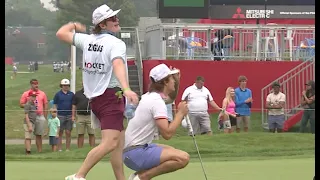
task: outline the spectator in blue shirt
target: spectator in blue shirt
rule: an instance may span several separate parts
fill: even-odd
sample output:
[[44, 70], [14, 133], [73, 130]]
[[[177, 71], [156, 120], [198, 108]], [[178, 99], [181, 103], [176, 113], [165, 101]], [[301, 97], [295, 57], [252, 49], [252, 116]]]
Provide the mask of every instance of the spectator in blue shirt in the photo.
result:
[[70, 88], [70, 81], [67, 79], [63, 79], [60, 84], [61, 90], [56, 93], [54, 99], [54, 105], [55, 107], [58, 111], [58, 118], [60, 121], [60, 127], [59, 138], [58, 147], [59, 151], [62, 151], [62, 146], [61, 148], [62, 143], [62, 139], [63, 133], [65, 130], [66, 142], [66, 151], [70, 151], [71, 137], [71, 133], [75, 119], [72, 119], [72, 102], [74, 94], [74, 93], [69, 90]]
[[235, 93], [236, 97], [235, 99], [236, 107], [236, 113], [239, 114], [239, 117], [237, 117], [237, 121], [236, 130], [239, 134], [241, 126], [242, 122], [243, 124], [243, 126], [244, 132], [248, 132], [249, 125], [251, 112], [251, 105], [253, 101], [252, 98], [252, 92], [250, 89], [246, 88], [247, 80], [248, 79], [244, 76], [239, 76], [238, 80], [239, 84], [239, 87], [235, 89]]

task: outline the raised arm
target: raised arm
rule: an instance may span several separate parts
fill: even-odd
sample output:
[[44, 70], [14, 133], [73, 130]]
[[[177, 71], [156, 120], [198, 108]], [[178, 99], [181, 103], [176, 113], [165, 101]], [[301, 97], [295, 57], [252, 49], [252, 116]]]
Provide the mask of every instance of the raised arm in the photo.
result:
[[74, 43], [74, 36], [75, 32], [73, 31], [84, 32], [86, 31], [86, 26], [83, 25], [83, 24], [76, 22], [71, 22], [69, 23], [64, 25], [57, 31], [56, 35], [58, 39], [62, 41], [71, 45], [75, 44]]

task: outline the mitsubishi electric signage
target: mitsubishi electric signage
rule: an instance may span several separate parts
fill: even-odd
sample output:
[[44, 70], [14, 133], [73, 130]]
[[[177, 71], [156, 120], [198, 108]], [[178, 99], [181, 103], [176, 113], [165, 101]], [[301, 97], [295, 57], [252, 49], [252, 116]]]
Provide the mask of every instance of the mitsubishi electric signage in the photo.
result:
[[294, 5], [288, 6], [276, 6], [272, 5], [266, 6], [262, 6], [240, 5], [211, 5], [209, 11], [209, 15], [211, 19], [270, 19], [268, 18], [277, 19], [311, 19], [315, 18], [315, 6], [292, 6]]

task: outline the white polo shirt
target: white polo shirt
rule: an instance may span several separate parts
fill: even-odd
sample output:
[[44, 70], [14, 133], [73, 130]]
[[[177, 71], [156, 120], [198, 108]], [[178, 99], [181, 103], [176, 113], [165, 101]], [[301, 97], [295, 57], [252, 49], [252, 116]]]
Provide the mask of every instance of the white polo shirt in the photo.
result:
[[207, 113], [208, 109], [208, 101], [213, 101], [213, 98], [209, 90], [205, 87], [204, 86], [200, 89], [199, 89], [194, 85], [192, 85], [185, 89], [182, 96], [182, 100], [185, 100], [186, 97], [188, 97], [187, 101], [188, 101], [189, 114], [190, 113]]
[[138, 106], [135, 112], [135, 115], [129, 122], [125, 132], [125, 144], [124, 148], [137, 145], [141, 145], [150, 144], [154, 138], [154, 135], [157, 129], [156, 121], [163, 118], [168, 119], [167, 108], [165, 103], [160, 94], [155, 92], [147, 93], [142, 96]]
[[[83, 66], [82, 64], [84, 93], [87, 98], [91, 99], [95, 97], [99, 96], [103, 94], [107, 88], [120, 87], [120, 84], [113, 72], [113, 68], [112, 64], [114, 60], [119, 58], [123, 60], [127, 67], [126, 50], [126, 46], [124, 42], [111, 34], [105, 33], [94, 35], [95, 34], [90, 35], [81, 33], [75, 33], [73, 42], [75, 46], [83, 50]], [[128, 71], [127, 74], [128, 77]]]
[[[281, 92], [277, 93], [279, 94], [270, 93], [267, 97], [266, 99], [267, 103], [271, 103], [272, 104], [277, 105], [281, 102], [286, 102], [286, 98], [285, 94], [284, 94]], [[271, 115], [284, 115], [284, 110], [283, 108], [281, 109], [269, 109], [268, 114]]]

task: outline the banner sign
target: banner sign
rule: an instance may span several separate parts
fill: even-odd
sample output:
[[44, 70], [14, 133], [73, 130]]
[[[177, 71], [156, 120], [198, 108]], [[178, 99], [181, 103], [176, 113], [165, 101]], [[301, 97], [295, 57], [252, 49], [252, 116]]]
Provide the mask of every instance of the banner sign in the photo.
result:
[[210, 19], [266, 19], [264, 18], [271, 19], [315, 19], [315, 6], [262, 6], [240, 5], [211, 5], [209, 9], [209, 15]]

